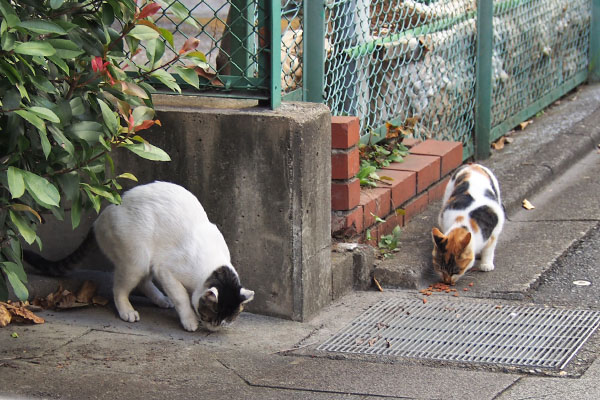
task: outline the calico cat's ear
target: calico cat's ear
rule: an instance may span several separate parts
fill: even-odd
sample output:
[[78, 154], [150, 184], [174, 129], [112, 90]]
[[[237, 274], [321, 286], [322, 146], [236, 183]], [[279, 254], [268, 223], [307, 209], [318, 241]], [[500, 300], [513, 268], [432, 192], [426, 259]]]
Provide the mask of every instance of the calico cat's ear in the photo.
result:
[[467, 247], [471, 240], [471, 234], [472, 233], [468, 232], [460, 238], [460, 245], [462, 249], [465, 249]]
[[242, 299], [242, 303], [240, 304], [245, 304], [253, 300], [254, 296], [254, 291], [243, 288], [241, 288], [240, 291], [240, 298]]
[[443, 234], [438, 228], [434, 227], [432, 230], [432, 237], [435, 245], [442, 250], [445, 248], [445, 243], [447, 239]]
[[218, 291], [216, 287], [210, 287], [210, 288], [206, 290], [202, 296], [202, 300], [207, 303], [217, 303], [218, 301]]

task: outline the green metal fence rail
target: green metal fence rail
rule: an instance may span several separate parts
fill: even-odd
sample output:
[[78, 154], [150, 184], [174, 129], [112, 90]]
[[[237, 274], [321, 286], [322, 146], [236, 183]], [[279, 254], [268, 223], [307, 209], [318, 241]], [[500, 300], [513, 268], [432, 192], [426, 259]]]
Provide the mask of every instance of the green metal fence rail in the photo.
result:
[[[490, 142], [503, 135], [519, 123], [532, 116], [598, 71], [598, 38], [591, 35], [597, 24], [592, 21], [592, 10], [598, 8], [598, 0], [498, 0], [493, 2], [482, 0], [313, 0], [304, 2], [306, 14], [304, 20], [305, 40], [309, 34], [308, 3], [317, 19], [319, 6], [324, 14], [325, 39], [317, 44], [305, 44], [304, 71], [311, 69], [306, 56], [307, 48], [312, 45], [323, 48], [324, 62], [324, 100], [335, 115], [355, 115], [360, 117], [363, 142], [375, 142], [386, 137], [386, 122], [406, 127], [415, 137], [463, 141], [465, 157], [485, 158], [489, 153]], [[308, 100], [307, 92], [319, 93], [318, 89], [304, 90], [304, 100]]]

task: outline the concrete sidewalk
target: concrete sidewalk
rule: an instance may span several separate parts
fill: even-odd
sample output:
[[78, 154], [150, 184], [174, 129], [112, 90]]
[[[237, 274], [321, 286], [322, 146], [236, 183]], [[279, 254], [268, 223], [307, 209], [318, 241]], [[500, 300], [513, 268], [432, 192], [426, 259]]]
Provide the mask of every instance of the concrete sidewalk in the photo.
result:
[[[371, 398], [472, 399], [569, 398], [590, 399], [600, 397], [596, 382], [600, 375], [600, 361], [596, 361], [596, 350], [600, 341], [595, 334], [566, 371], [546, 371], [450, 363], [391, 357], [355, 356], [317, 351], [316, 347], [348, 324], [356, 317], [383, 299], [396, 298], [420, 302], [422, 297], [415, 289], [432, 281], [433, 277], [422, 274], [431, 251], [429, 235], [438, 210], [434, 206], [404, 229], [402, 250], [390, 264], [377, 266], [377, 270], [390, 286], [400, 285], [411, 289], [353, 292], [328, 307], [306, 324], [244, 313], [234, 325], [220, 333], [184, 332], [174, 311], [155, 308], [142, 299], [136, 301], [142, 321], [132, 324], [120, 321], [112, 306], [40, 313], [48, 322], [40, 325], [11, 325], [0, 330], [0, 398], [129, 399], [232, 398], [251, 399], [364, 399]], [[516, 134], [514, 142], [485, 162], [498, 176], [509, 218], [498, 249], [496, 270], [489, 273], [474, 272], [461, 280], [459, 288], [473, 281], [472, 290], [451, 301], [469, 303], [526, 304], [528, 292], [537, 279], [559, 255], [600, 221], [599, 196], [600, 155], [596, 151], [600, 138], [600, 84], [584, 87], [548, 110], [524, 131]], [[55, 290], [59, 281], [40, 279], [39, 292]], [[526, 213], [519, 208], [522, 198], [527, 198], [537, 207], [535, 213]], [[96, 273], [79, 272], [68, 280], [72, 285]], [[431, 302], [449, 302], [449, 297], [432, 295]]]

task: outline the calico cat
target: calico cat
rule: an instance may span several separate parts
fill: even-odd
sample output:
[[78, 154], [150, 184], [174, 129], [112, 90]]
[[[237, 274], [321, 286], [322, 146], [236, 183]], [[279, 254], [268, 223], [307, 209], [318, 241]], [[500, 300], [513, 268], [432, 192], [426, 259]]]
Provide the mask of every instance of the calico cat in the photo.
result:
[[433, 247], [433, 266], [446, 284], [453, 284], [469, 270], [473, 267], [477, 255], [481, 256], [479, 271], [490, 271], [494, 269], [494, 253], [498, 238], [503, 226], [505, 218], [504, 212], [501, 202], [499, 185], [497, 179], [489, 169], [481, 165], [475, 164], [461, 166], [454, 174], [446, 187], [443, 199], [443, 207], [438, 217], [438, 221], [441, 231], [437, 228], [432, 228]]
[[[209, 221], [207, 215], [197, 198], [183, 187], [171, 183], [157, 182], [138, 186], [124, 193], [121, 205], [110, 205], [100, 213], [92, 229], [80, 247], [70, 255], [59, 261], [49, 261], [30, 251], [24, 253], [25, 260], [36, 268], [50, 275], [62, 275], [72, 269], [77, 261], [95, 242], [115, 266], [113, 292], [115, 305], [122, 320], [132, 322], [138, 321], [140, 317], [129, 301], [129, 293], [137, 286], [154, 304], [164, 308], [175, 307], [185, 330], [194, 331], [198, 329], [198, 320], [207, 330], [215, 330], [236, 318], [242, 310], [244, 305], [253, 299], [254, 292], [242, 287], [237, 273], [230, 261], [230, 254], [226, 243], [219, 229]], [[159, 282], [168, 298], [154, 285], [153, 280]]]

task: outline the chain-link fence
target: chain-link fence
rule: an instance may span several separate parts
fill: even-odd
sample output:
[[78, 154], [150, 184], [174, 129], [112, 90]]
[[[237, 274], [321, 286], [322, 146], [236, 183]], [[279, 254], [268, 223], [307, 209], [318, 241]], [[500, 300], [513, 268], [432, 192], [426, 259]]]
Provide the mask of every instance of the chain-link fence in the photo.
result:
[[[200, 89], [190, 91], [232, 97], [255, 98], [272, 101], [272, 92], [280, 90], [278, 84], [274, 85], [271, 77], [274, 70], [279, 71], [279, 60], [271, 58], [272, 34], [279, 34], [280, 7], [278, 1], [268, 0], [153, 0], [163, 6], [155, 21], [156, 25], [173, 33], [174, 50], [179, 49], [188, 38], [195, 38], [199, 40], [198, 50], [206, 56], [206, 66], [198, 72], [201, 79]], [[174, 55], [172, 51], [166, 51], [163, 57], [167, 60]], [[138, 56], [142, 59], [146, 55], [142, 53]], [[279, 51], [278, 40], [275, 47]]]
[[[477, 0], [328, 0], [326, 4], [326, 27], [325, 100], [335, 115], [355, 115], [360, 117], [363, 141], [378, 141], [386, 136], [386, 122], [405, 127], [402, 131], [423, 139], [461, 140], [465, 146], [465, 158], [474, 154], [475, 103], [481, 103], [476, 94], [477, 70], [483, 64], [477, 55], [478, 15]], [[491, 66], [487, 76], [492, 82], [491, 126], [492, 130], [489, 140], [499, 137], [520, 122], [534, 114], [568, 90], [585, 80], [587, 73], [590, 32], [591, 0], [506, 0], [493, 2], [493, 17], [480, 23], [492, 27]]]
[[[282, 22], [282, 35], [280, 55], [281, 63], [281, 87], [283, 96], [288, 95], [287, 99], [303, 100], [301, 94], [303, 71], [303, 37], [304, 27], [303, 0], [281, 0]], [[296, 92], [296, 97], [290, 94]]]
[[530, 115], [555, 99], [556, 95], [544, 100], [547, 95], [564, 85], [570, 88], [586, 79], [589, 60], [591, 15], [592, 2], [588, 0], [571, 0], [567, 2], [559, 0], [542, 0], [520, 1], [496, 1], [493, 13], [492, 96], [492, 126], [497, 127], [492, 134], [492, 140], [502, 135], [510, 127], [503, 123], [515, 116], [533, 107], [528, 114]]
[[386, 135], [385, 122], [397, 125], [407, 125], [405, 131], [410, 131], [417, 137], [469, 141], [473, 131], [473, 109], [475, 90], [475, 0], [434, 1], [362, 0], [339, 0], [329, 2], [327, 13], [327, 38], [331, 51], [326, 64], [326, 99], [334, 114], [358, 115], [361, 119], [362, 134], [375, 141]]
[[[501, 136], [517, 124], [540, 110], [587, 78], [589, 61], [594, 0], [496, 0], [491, 3], [481, 1], [482, 9], [477, 10], [478, 0], [156, 0], [164, 7], [157, 21], [158, 25], [174, 31], [175, 49], [189, 37], [197, 37], [208, 62], [200, 90], [233, 97], [253, 97], [270, 100], [273, 106], [284, 100], [324, 101], [335, 115], [354, 115], [360, 117], [363, 142], [376, 142], [384, 138], [390, 122], [414, 137], [463, 141], [467, 158], [475, 153], [476, 136], [488, 142]], [[488, 109], [489, 120], [481, 124], [476, 105]], [[478, 126], [489, 125], [486, 135], [479, 135]], [[488, 85], [488, 97], [482, 95]], [[483, 4], [490, 12], [483, 13]]]

